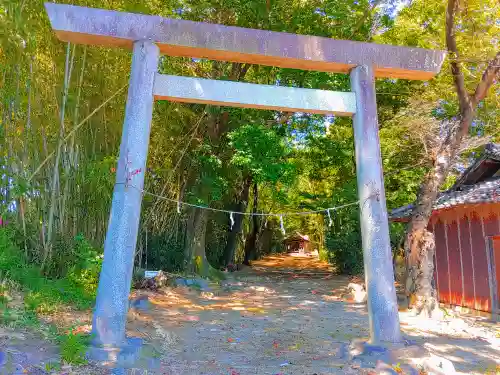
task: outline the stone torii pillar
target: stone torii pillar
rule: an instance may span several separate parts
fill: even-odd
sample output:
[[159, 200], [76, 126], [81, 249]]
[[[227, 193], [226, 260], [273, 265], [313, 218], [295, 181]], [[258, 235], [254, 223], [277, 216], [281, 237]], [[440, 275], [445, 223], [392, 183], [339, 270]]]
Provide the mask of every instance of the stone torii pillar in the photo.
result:
[[99, 282], [92, 324], [96, 340], [100, 344], [119, 346], [124, 345], [126, 319], [129, 303], [128, 298], [132, 279], [134, 255], [136, 247], [142, 202], [142, 190], [144, 182], [154, 99], [153, 90], [155, 77], [158, 68], [159, 50], [157, 45], [149, 41], [134, 41], [131, 73], [117, 171], [110, 216], [104, 247], [105, 251]]
[[[378, 130], [375, 89], [375, 77], [427, 80], [438, 74], [446, 53], [440, 51], [338, 40], [327, 38], [249, 29], [98, 9], [46, 3], [46, 9], [53, 29], [60, 40], [67, 42], [133, 49], [132, 69], [113, 200], [104, 249], [104, 257], [93, 320], [93, 331], [99, 345], [122, 348], [125, 341], [125, 327], [133, 265], [133, 254], [136, 246], [153, 103], [154, 99], [206, 104], [353, 116], [361, 226], [371, 337], [372, 343], [397, 342], [401, 339], [392, 265]], [[272, 86], [161, 75], [156, 72], [159, 54], [265, 65], [298, 69], [350, 74], [352, 92], [337, 92]]]
[[353, 118], [358, 193], [360, 201], [360, 218], [366, 288], [368, 296], [367, 301], [371, 339], [374, 344], [382, 341], [399, 342], [401, 338], [393, 268], [388, 223], [383, 177], [378, 125], [374, 74], [372, 66], [362, 65], [350, 70], [351, 88], [356, 95], [357, 110]]

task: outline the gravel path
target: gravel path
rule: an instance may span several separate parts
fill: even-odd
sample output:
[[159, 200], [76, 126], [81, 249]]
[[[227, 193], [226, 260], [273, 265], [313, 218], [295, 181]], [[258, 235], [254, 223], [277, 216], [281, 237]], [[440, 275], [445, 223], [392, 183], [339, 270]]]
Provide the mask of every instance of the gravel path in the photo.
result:
[[[130, 335], [143, 337], [148, 353], [156, 353], [158, 368], [129, 370], [127, 374], [210, 375], [265, 375], [376, 374], [377, 358], [353, 357], [353, 340], [367, 340], [369, 335], [368, 318], [365, 304], [355, 304], [347, 290], [349, 278], [340, 276], [333, 276], [328, 266], [314, 260], [274, 257], [257, 263], [253, 268], [230, 274], [230, 279], [220, 284], [209, 284], [210, 290], [202, 291], [186, 287], [167, 288], [159, 292], [135, 291], [133, 298], [145, 302], [130, 310], [128, 326]], [[425, 348], [426, 356], [432, 354], [453, 365], [459, 374], [500, 374], [500, 326], [483, 318], [464, 316], [429, 321], [413, 317], [407, 312], [400, 312], [402, 329], [406, 338], [416, 344], [399, 350], [398, 355], [413, 367], [412, 371], [403, 365], [406, 374], [419, 374], [419, 368], [425, 364], [421, 353], [417, 355], [411, 348]], [[8, 373], [5, 366], [0, 367], [0, 374], [20, 373], [49, 374], [32, 365], [58, 359], [57, 348], [30, 334], [2, 330], [0, 334], [0, 353], [9, 353], [14, 361], [33, 372], [23, 372], [21, 368]], [[55, 374], [108, 374], [109, 370], [92, 365], [81, 368], [65, 368]], [[386, 373], [396, 374], [398, 360], [386, 360]], [[80, 317], [82, 330], [89, 329], [88, 322], [91, 316]]]
[[[331, 274], [327, 266], [309, 259], [278, 259], [258, 263], [254, 269], [232, 274], [232, 278], [221, 286], [211, 285], [211, 292], [202, 292], [185, 288], [172, 288], [156, 294], [146, 293], [151, 304], [147, 312], [132, 312], [129, 327], [147, 339], [162, 353], [162, 370], [157, 373], [176, 374], [229, 374], [233, 375], [264, 374], [351, 374], [374, 373], [366, 361], [352, 357], [352, 341], [356, 339], [368, 340], [369, 332], [366, 305], [354, 303], [347, 292], [348, 278]], [[484, 319], [472, 317], [427, 321], [412, 317], [410, 313], [402, 312], [400, 316], [404, 334], [407, 338], [433, 354], [451, 360], [458, 373], [471, 374], [495, 371], [500, 364], [500, 327]], [[423, 366], [422, 354], [411, 359], [412, 352], [406, 352], [403, 348], [402, 354], [415, 370]]]

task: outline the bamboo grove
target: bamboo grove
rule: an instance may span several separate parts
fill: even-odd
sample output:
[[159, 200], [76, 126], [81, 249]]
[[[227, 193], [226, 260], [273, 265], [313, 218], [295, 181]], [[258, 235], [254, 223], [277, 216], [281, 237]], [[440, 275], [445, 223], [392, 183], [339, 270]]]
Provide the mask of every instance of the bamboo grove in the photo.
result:
[[[82, 255], [75, 252], [75, 238], [84, 238], [96, 249], [102, 248], [107, 226], [123, 120], [130, 65], [130, 51], [70, 45], [59, 42], [52, 33], [41, 2], [0, 0], [0, 191], [1, 221], [15, 228], [17, 241], [27, 260], [40, 266], [46, 275], [63, 277], [74, 260]], [[163, 197], [232, 211], [259, 212], [305, 211], [343, 204], [357, 200], [351, 119], [313, 115], [157, 102], [153, 118], [145, 190]], [[444, 2], [416, 0], [403, 9], [389, 1], [257, 0], [154, 0], [149, 2], [117, 0], [77, 0], [74, 4], [216, 23], [338, 38], [444, 49]], [[136, 264], [141, 268], [185, 269], [205, 273], [230, 263], [248, 261], [267, 253], [281, 250], [282, 234], [278, 217], [260, 218], [235, 215], [232, 226], [227, 214], [186, 207], [180, 210], [171, 202], [152, 196], [144, 196]], [[450, 70], [446, 65], [439, 77], [430, 82], [378, 80], [377, 87], [385, 181], [389, 209], [414, 201], [423, 176], [433, 161], [426, 146], [440, 123], [456, 116], [457, 107]], [[242, 64], [163, 56], [159, 68], [162, 73], [277, 85], [349, 91], [348, 76]], [[319, 252], [345, 272], [359, 272], [362, 264], [357, 206], [336, 211], [331, 227], [323, 214], [285, 218], [286, 233], [300, 232], [309, 235]], [[473, 82], [490, 56], [499, 50], [500, 8], [495, 0], [470, 1], [460, 20], [459, 47], [469, 61], [465, 61], [467, 82]], [[499, 88], [497, 83], [490, 96], [481, 103], [470, 136], [468, 151], [497, 136]], [[394, 246], [399, 243], [403, 228], [393, 226]], [[466, 164], [469, 153], [465, 152], [457, 165]]]

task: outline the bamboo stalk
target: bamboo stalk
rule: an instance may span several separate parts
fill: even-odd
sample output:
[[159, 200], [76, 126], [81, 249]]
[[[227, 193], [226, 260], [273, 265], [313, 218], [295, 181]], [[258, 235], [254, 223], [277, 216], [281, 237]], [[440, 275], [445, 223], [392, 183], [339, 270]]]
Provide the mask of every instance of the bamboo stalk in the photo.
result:
[[[63, 142], [67, 141], [73, 134], [75, 132], [82, 126], [98, 111], [117, 95], [127, 87], [127, 85], [124, 85], [110, 97], [96, 108], [88, 115], [76, 126], [69, 132], [63, 140]], [[43, 167], [50, 159], [55, 153], [53, 150], [51, 153], [46, 156], [46, 157], [33, 173], [31, 175], [28, 181], [32, 181], [33, 177], [37, 175]]]
[[[76, 164], [73, 159], [74, 159], [74, 154], [75, 134], [73, 133], [70, 143], [69, 150], [69, 154], [66, 172], [66, 176], [65, 183], [63, 191], [62, 204], [60, 216], [60, 229], [61, 233], [67, 228], [66, 217], [66, 204], [69, 191], [69, 187], [71, 168], [76, 169]], [[73, 124], [77, 124], [78, 121], [81, 92], [85, 68], [87, 50], [85, 46], [83, 54], [82, 63], [78, 85], [77, 93], [76, 102], [73, 115]]]
[[53, 230], [55, 210], [57, 202], [56, 195], [59, 176], [59, 165], [61, 154], [62, 143], [64, 134], [64, 125], [65, 109], [67, 100], [69, 81], [70, 81], [69, 76], [70, 44], [68, 41], [67, 47], [65, 69], [65, 76], [64, 81], [63, 96], [60, 114], [60, 122], [58, 143], [57, 145], [55, 162], [54, 162], [52, 183], [50, 204], [48, 222], [47, 243], [44, 249], [44, 253], [41, 267], [43, 270], [50, 255], [52, 244]]
[[[23, 165], [24, 163], [23, 174], [25, 175], [27, 164], [27, 156], [26, 147], [29, 138], [26, 134], [31, 131], [31, 92], [32, 88], [33, 68], [33, 63], [31, 58], [30, 65], [30, 75], [28, 83], [27, 91], [28, 97], [28, 104], [26, 126], [25, 132], [26, 136], [24, 141], [23, 154]], [[27, 237], [26, 224], [25, 211], [25, 207], [24, 192], [19, 199], [21, 220], [22, 222], [23, 234], [25, 257], [28, 258]]]

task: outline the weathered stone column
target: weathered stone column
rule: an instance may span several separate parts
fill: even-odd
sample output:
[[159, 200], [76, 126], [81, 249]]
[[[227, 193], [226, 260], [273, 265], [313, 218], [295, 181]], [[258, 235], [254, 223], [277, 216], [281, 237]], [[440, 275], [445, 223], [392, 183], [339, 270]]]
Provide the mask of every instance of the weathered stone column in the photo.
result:
[[356, 94], [357, 109], [353, 118], [358, 191], [360, 202], [360, 215], [364, 266], [366, 286], [368, 295], [367, 301], [371, 336], [371, 342], [375, 344], [383, 342], [401, 342], [401, 337], [390, 244], [387, 210], [383, 180], [382, 165], [378, 127], [374, 74], [371, 66], [362, 65], [352, 69], [350, 74], [352, 91]]
[[140, 218], [143, 188], [154, 100], [153, 93], [154, 78], [158, 68], [159, 48], [154, 43], [147, 41], [138, 41], [134, 44], [130, 79], [117, 173], [104, 249], [104, 257], [99, 282], [95, 309], [93, 317], [93, 331], [95, 343], [120, 348], [125, 342], [125, 330], [133, 268], [134, 258]]

